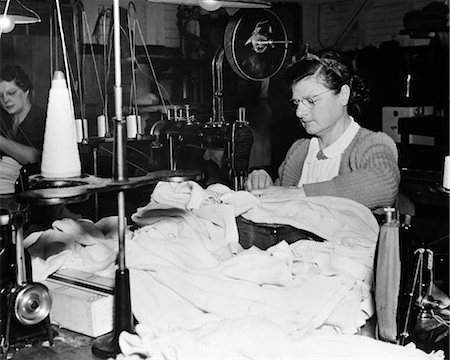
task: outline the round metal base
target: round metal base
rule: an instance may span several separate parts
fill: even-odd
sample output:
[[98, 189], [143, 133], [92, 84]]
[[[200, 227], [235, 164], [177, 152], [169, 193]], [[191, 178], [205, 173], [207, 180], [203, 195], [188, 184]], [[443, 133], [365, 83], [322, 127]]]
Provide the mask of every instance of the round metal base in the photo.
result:
[[95, 356], [103, 359], [114, 358], [120, 353], [120, 349], [118, 344], [118, 340], [116, 336], [114, 336], [114, 331], [99, 337], [95, 340], [92, 346], [92, 352]]

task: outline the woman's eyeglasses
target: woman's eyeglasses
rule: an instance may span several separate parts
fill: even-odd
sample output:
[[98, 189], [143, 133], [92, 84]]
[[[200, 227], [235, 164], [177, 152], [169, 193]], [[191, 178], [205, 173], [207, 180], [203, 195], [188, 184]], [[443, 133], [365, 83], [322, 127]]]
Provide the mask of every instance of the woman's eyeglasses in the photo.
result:
[[328, 92], [332, 91], [332, 89], [329, 89], [325, 91], [315, 95], [313, 95], [309, 97], [305, 97], [298, 99], [291, 99], [290, 102], [294, 109], [296, 110], [300, 104], [300, 103], [310, 110], [315, 108], [317, 100], [317, 96], [318, 97]]
[[9, 98], [14, 97], [17, 93], [19, 89], [18, 88], [16, 89], [11, 89], [7, 91], [4, 93], [0, 93], [0, 99], [1, 101], [5, 101], [5, 99], [8, 95]]

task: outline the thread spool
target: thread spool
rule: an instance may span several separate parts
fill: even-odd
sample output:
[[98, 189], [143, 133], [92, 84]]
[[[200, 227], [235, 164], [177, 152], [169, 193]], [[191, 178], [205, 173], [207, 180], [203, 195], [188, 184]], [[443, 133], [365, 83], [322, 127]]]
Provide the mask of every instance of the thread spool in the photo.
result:
[[447, 190], [450, 190], [450, 157], [448, 154], [445, 158], [444, 163], [443, 179], [442, 183], [442, 187]]
[[105, 137], [106, 137], [106, 116], [104, 115], [99, 115], [97, 118], [97, 136], [102, 138]]
[[89, 134], [88, 123], [87, 119], [83, 119], [83, 140], [86, 141], [89, 139]]
[[244, 123], [246, 120], [246, 108], [244, 107], [239, 107], [238, 116], [238, 121], [242, 123]]
[[88, 124], [87, 119], [75, 119], [77, 136], [77, 142], [80, 143], [88, 140], [89, 136], [88, 131]]
[[[73, 107], [65, 78], [64, 73], [60, 71], [55, 71], [49, 93], [49, 97], [47, 109], [47, 115], [41, 165], [41, 175], [45, 177], [57, 178], [81, 176], [81, 163], [78, 149], [77, 140], [83, 138], [83, 129], [81, 118], [77, 123], [74, 116]], [[77, 132], [77, 129], [82, 130]]]
[[130, 138], [136, 138], [137, 136], [137, 116], [135, 115], [129, 115], [126, 117], [126, 121], [127, 137]]
[[75, 119], [76, 131], [76, 135], [77, 141], [78, 143], [82, 143], [84, 134], [83, 133], [83, 126], [82, 119]]
[[137, 133], [138, 135], [142, 135], [143, 134], [142, 127], [142, 120], [141, 115], [137, 115]]

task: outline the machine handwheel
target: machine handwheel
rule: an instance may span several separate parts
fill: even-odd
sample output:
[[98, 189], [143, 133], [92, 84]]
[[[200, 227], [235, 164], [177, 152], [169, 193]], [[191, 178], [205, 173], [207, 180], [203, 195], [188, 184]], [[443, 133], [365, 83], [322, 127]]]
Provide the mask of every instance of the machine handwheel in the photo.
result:
[[24, 325], [34, 325], [41, 322], [49, 315], [52, 302], [51, 294], [46, 286], [40, 283], [26, 283], [11, 290], [9, 301], [9, 305], [13, 312], [14, 316], [18, 322]]
[[274, 75], [282, 68], [287, 56], [289, 42], [285, 28], [280, 19], [275, 13], [269, 10], [261, 9], [256, 10], [240, 9], [228, 23], [225, 31], [224, 42], [224, 48], [226, 57], [231, 67], [237, 74], [245, 79], [256, 81], [261, 81]]

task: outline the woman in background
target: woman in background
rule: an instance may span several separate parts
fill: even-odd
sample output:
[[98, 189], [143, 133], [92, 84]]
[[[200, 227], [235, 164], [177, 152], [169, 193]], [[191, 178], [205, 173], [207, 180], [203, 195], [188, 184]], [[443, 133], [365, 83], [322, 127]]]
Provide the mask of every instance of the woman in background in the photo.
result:
[[255, 170], [249, 174], [246, 183], [246, 189], [258, 195], [273, 194], [280, 192], [292, 192], [306, 196], [337, 196], [355, 200], [376, 212], [384, 207], [393, 205], [398, 192], [400, 177], [397, 161], [398, 157], [396, 145], [386, 134], [362, 128], [351, 115], [357, 115], [358, 101], [364, 98], [365, 86], [337, 52], [324, 52], [318, 55], [307, 52], [301, 59], [292, 63], [286, 74], [292, 90], [292, 102], [297, 116], [305, 130], [312, 137], [297, 140], [290, 148], [278, 171], [278, 178], [274, 183], [266, 170]]
[[1, 157], [0, 166], [0, 193], [10, 193], [14, 192], [14, 185], [19, 175], [22, 166], [29, 164], [39, 163], [40, 161], [44, 137], [46, 115], [44, 110], [32, 103], [32, 96], [33, 86], [27, 75], [20, 66], [7, 65], [2, 70], [0, 74], [0, 103], [3, 110], [0, 123], [0, 153]]

